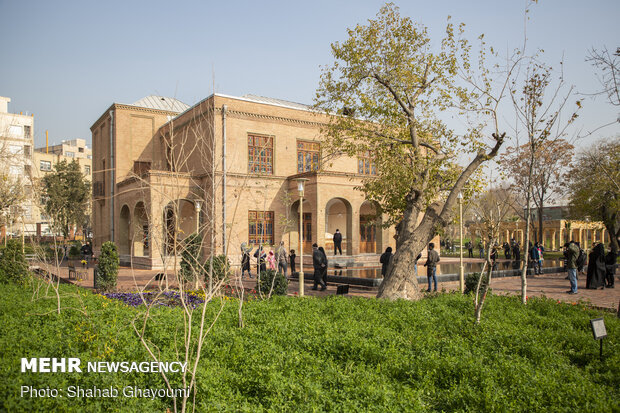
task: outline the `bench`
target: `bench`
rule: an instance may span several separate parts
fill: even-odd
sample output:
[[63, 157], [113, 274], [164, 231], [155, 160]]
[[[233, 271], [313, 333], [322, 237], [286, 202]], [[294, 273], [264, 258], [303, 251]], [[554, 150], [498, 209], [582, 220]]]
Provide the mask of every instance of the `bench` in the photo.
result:
[[77, 272], [75, 266], [75, 264], [71, 262], [68, 263], [68, 268], [69, 274], [68, 276], [70, 280], [73, 279], [77, 279]]

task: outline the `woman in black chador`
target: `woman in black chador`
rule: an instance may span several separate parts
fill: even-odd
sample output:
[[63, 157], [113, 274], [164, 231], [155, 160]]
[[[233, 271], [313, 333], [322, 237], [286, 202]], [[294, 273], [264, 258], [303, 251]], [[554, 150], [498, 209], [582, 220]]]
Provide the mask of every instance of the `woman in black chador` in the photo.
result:
[[391, 247], [387, 247], [385, 251], [380, 257], [380, 262], [382, 266], [381, 274], [384, 278], [387, 272], [388, 266], [392, 256], [392, 249]]
[[585, 288], [592, 289], [604, 288], [605, 284], [606, 265], [605, 264], [605, 249], [603, 244], [600, 243], [594, 247], [588, 258], [587, 279]]

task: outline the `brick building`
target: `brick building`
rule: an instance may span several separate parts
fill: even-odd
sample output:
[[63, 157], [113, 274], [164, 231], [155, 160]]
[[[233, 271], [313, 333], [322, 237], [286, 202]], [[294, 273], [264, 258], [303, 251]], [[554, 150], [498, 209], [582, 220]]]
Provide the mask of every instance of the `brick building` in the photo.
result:
[[283, 240], [287, 248], [299, 249], [299, 198], [296, 178], [307, 178], [303, 209], [304, 251], [308, 253], [311, 243], [316, 242], [332, 252], [332, 237], [337, 227], [343, 235], [343, 254], [353, 255], [381, 253], [388, 245], [394, 246], [394, 228], [381, 228], [381, 217], [375, 217], [375, 208], [355, 187], [360, 185], [363, 177], [376, 173], [371, 158], [367, 156], [325, 159], [321, 146], [321, 128], [327, 120], [326, 115], [314, 112], [307, 105], [250, 95], [235, 97], [215, 94], [190, 107], [174, 99], [152, 95], [130, 105], [113, 103], [91, 127], [93, 147], [93, 227], [95, 252], [109, 239], [118, 245], [122, 261], [143, 268], [163, 268], [175, 262], [175, 246], [198, 229], [204, 239], [204, 252], [227, 253], [233, 262], [237, 261], [241, 242], [274, 246]]

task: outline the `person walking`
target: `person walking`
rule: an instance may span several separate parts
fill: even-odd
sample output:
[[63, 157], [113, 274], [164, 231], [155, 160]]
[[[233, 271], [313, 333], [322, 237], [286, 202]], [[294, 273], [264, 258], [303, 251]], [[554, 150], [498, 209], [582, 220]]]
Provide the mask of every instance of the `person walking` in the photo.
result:
[[605, 257], [606, 271], [606, 288], [614, 288], [615, 280], [615, 271], [616, 263], [618, 255], [618, 251], [614, 251], [612, 247]]
[[336, 229], [336, 231], [333, 236], [334, 250], [334, 255], [336, 255], [338, 250], [340, 253], [340, 255], [342, 255], [342, 251], [341, 247], [342, 241], [342, 235], [339, 230], [340, 229]]
[[544, 245], [541, 243], [536, 243], [538, 244], [539, 260], [539, 273], [542, 274], [542, 270], [544, 266], [544, 250], [545, 252]]
[[278, 271], [284, 274], [285, 278], [287, 277], [287, 271], [288, 267], [287, 262], [287, 252], [284, 246], [284, 242], [282, 241], [281, 240], [279, 247], [276, 252], [277, 267]]
[[391, 247], [387, 247], [385, 251], [380, 257], [380, 262], [382, 265], [381, 274], [384, 278], [386, 275], [389, 263], [392, 257], [392, 249]]
[[325, 261], [325, 266], [323, 270], [322, 279], [326, 287], [327, 285], [327, 280], [328, 264], [328, 260], [324, 249], [322, 246], [317, 249], [323, 254]]
[[468, 252], [468, 256], [469, 258], [473, 258], [473, 245], [471, 241], [468, 241], [466, 245]]
[[511, 258], [511, 253], [510, 244], [509, 246], [508, 242], [504, 242], [502, 246], [505, 255], [505, 259], [508, 260]]
[[514, 258], [514, 260], [518, 262], [521, 261], [521, 256], [520, 247], [519, 243], [515, 241], [512, 246], [512, 250]]
[[494, 272], [497, 268], [497, 266], [496, 262], [498, 257], [498, 252], [497, 245], [493, 245], [493, 247], [491, 247], [490, 256], [491, 263], [492, 267], [491, 267]]
[[579, 255], [579, 248], [572, 239], [566, 248], [565, 254], [566, 260], [566, 266], [568, 274], [570, 285], [570, 290], [566, 292], [569, 294], [578, 294], [577, 277], [577, 259]]
[[605, 259], [605, 249], [603, 244], [599, 242], [593, 249], [588, 258], [587, 276], [586, 285], [586, 289], [604, 289], [605, 285], [606, 268]]
[[265, 258], [266, 260], [266, 255], [263, 250], [262, 246], [259, 246], [255, 252], [254, 255], [255, 259], [256, 257], [257, 265], [257, 273], [259, 277], [261, 272], [266, 272], [266, 265]]
[[296, 270], [296, 257], [295, 250], [291, 249], [290, 252], [289, 258], [291, 271], [291, 276], [293, 276], [295, 274]]
[[479, 258], [484, 258], [485, 248], [483, 243], [482, 240], [481, 240], [478, 245], [479, 253]]
[[273, 251], [274, 250], [270, 250], [267, 257], [267, 266], [269, 270], [276, 270], [276, 262], [275, 255]]
[[541, 273], [540, 264], [540, 258], [538, 246], [538, 241], [536, 244], [530, 247], [529, 253], [529, 257], [532, 264], [534, 275], [537, 275]]
[[252, 278], [250, 267], [250, 253], [252, 249], [251, 247], [248, 247], [246, 242], [241, 243], [241, 249], [242, 257], [241, 261], [242, 277], [243, 278], [246, 271], [247, 271], [249, 278]]
[[321, 291], [323, 291], [327, 288], [322, 279], [323, 274], [323, 270], [326, 266], [326, 260], [324, 255], [318, 248], [318, 246], [315, 242], [312, 246], [313, 250], [313, 256], [314, 280], [314, 284], [311, 290], [317, 290], [317, 285], [321, 284]]
[[584, 272], [584, 269], [587, 263], [587, 256], [584, 250], [580, 247], [580, 243], [576, 241], [576, 244], [579, 249], [579, 254], [577, 260], [577, 264], [578, 274]]
[[434, 243], [429, 243], [428, 248], [428, 252], [427, 259], [424, 265], [427, 269], [428, 287], [427, 292], [431, 292], [431, 280], [434, 284], [434, 291], [437, 292], [437, 287], [436, 266], [440, 259], [439, 255], [434, 248]]

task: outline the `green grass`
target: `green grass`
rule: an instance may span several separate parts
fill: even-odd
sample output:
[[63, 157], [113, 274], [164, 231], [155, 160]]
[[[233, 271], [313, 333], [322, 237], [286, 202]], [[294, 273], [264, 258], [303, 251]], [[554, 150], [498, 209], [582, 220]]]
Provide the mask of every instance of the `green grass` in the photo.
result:
[[[197, 411], [568, 411], [618, 411], [620, 407], [620, 321], [613, 313], [604, 314], [609, 337], [605, 341], [605, 359], [598, 360], [598, 343], [593, 340], [589, 320], [601, 316], [599, 311], [545, 299], [530, 299], [526, 308], [514, 297], [490, 296], [483, 312], [482, 325], [474, 325], [472, 299], [455, 294], [442, 294], [416, 302], [334, 297], [324, 299], [277, 297], [269, 301], [251, 301], [244, 304], [244, 329], [237, 328], [237, 301], [225, 300], [223, 313], [208, 336], [200, 364], [196, 399]], [[135, 385], [143, 387], [162, 387], [162, 378], [156, 374], [44, 374], [20, 373], [20, 357], [80, 357], [82, 361], [115, 360], [139, 361], [150, 360], [131, 329], [131, 321], [144, 311], [68, 286], [62, 286], [64, 311], [56, 315], [54, 295], [31, 300], [33, 290], [5, 284], [0, 300], [0, 380], [3, 384], [0, 396], [0, 411], [163, 411], [173, 403], [168, 399], [39, 399], [19, 398], [20, 385], [59, 387], [75, 384], [97, 387]], [[162, 360], [175, 361], [184, 322], [179, 308], [156, 308], [147, 329], [146, 337], [162, 351]], [[220, 302], [209, 305], [206, 318], [211, 322]], [[83, 301], [88, 316], [67, 307], [80, 308]], [[179, 377], [172, 377], [173, 384], [180, 386]]]

